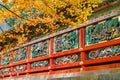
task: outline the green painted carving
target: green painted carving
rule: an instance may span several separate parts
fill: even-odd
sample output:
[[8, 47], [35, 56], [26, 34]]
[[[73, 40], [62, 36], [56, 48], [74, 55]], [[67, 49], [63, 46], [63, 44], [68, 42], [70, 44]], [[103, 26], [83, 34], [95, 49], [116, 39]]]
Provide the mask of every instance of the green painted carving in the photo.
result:
[[12, 53], [10, 52], [8, 53], [6, 53], [2, 54], [1, 59], [1, 65], [6, 65], [11, 63], [12, 59]]
[[47, 67], [49, 64], [49, 60], [45, 60], [43, 61], [39, 61], [31, 63], [31, 69], [39, 68], [43, 67]]
[[43, 41], [32, 45], [31, 48], [31, 57], [34, 58], [46, 55], [50, 54], [49, 53], [49, 40], [45, 40], [47, 41]]
[[115, 45], [117, 46], [113, 46], [99, 49], [90, 51], [87, 53], [87, 59], [95, 59], [107, 57], [118, 56], [120, 55], [120, 45]]
[[64, 34], [63, 34], [54, 38], [54, 52], [60, 52], [66, 50], [75, 49], [73, 48], [78, 48], [78, 34], [77, 30], [71, 32]]
[[104, 41], [110, 40], [120, 37], [120, 25], [118, 19], [119, 18], [116, 18], [108, 20], [106, 22], [98, 23], [98, 24], [87, 27], [86, 27], [85, 31], [85, 35], [86, 37], [85, 41], [87, 45], [92, 44], [98, 43]]
[[54, 64], [56, 65], [60, 65], [64, 64], [77, 62], [80, 61], [80, 55], [78, 54], [71, 54], [73, 55], [69, 55], [61, 57], [54, 59]]
[[15, 62], [27, 59], [27, 47], [22, 47], [24, 48], [20, 48], [17, 50], [15, 50], [14, 55], [14, 60]]

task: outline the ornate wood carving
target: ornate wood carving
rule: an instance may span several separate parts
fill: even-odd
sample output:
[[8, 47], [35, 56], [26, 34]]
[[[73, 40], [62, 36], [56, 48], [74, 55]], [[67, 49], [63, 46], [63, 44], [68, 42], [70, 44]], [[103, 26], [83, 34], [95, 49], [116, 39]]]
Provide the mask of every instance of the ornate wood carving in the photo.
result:
[[23, 71], [27, 69], [27, 65], [25, 64], [21, 64], [23, 65], [18, 65], [14, 67], [14, 70], [19, 71]]
[[43, 61], [38, 61], [31, 63], [31, 69], [42, 68], [40, 67], [45, 67], [49, 66], [49, 60], [45, 60]]
[[107, 57], [117, 56], [120, 55], [120, 45], [115, 45], [117, 46], [113, 46], [99, 49], [95, 50], [93, 50], [89, 51], [87, 55], [87, 59], [95, 59]]
[[27, 47], [23, 47], [21, 48], [20, 48], [16, 50], [15, 49], [14, 56], [14, 60], [15, 62], [27, 59]]
[[92, 44], [98, 43], [104, 41], [112, 40], [116, 38], [120, 37], [120, 28], [119, 19], [117, 18], [113, 18], [115, 19], [111, 19], [101, 23], [98, 23], [98, 24], [87, 27], [86, 28], [85, 30], [86, 34], [85, 32], [86, 40], [85, 41], [87, 45]]
[[54, 59], [54, 64], [56, 65], [60, 65], [70, 63], [78, 62], [80, 59], [80, 55], [78, 54], [71, 54], [73, 55], [69, 55], [61, 57]]
[[11, 63], [12, 59], [12, 53], [10, 52], [6, 53], [3, 53], [1, 56], [1, 65], [6, 65]]
[[42, 56], [49, 54], [49, 40], [45, 40], [45, 41], [40, 42], [32, 45], [31, 48], [31, 57], [34, 58]]
[[64, 34], [57, 36], [54, 38], [54, 52], [60, 52], [66, 50], [75, 49], [73, 48], [78, 48], [78, 33], [76, 29], [75, 31], [74, 31]]
[[9, 73], [11, 71], [10, 68], [2, 68], [1, 71], [3, 73]]

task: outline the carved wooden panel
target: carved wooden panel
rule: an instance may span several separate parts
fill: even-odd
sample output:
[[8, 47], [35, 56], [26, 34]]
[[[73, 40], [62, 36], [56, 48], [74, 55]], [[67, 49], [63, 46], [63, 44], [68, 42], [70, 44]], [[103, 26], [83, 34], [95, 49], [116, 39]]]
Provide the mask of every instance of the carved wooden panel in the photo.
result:
[[104, 41], [112, 40], [116, 38], [120, 37], [120, 26], [119, 19], [117, 18], [113, 18], [115, 19], [111, 19], [100, 23], [95, 24], [97, 25], [91, 25], [93, 26], [86, 27], [85, 32], [85, 39], [86, 45], [98, 43]]
[[99, 49], [89, 51], [88, 53], [87, 51], [87, 59], [95, 59], [107, 57], [118, 56], [120, 55], [120, 45], [115, 45], [117, 46], [113, 46]]
[[40, 67], [45, 67], [49, 66], [49, 60], [43, 60], [45, 61], [40, 61], [32, 62], [31, 65], [31, 69], [42, 68]]
[[37, 43], [31, 45], [31, 57], [34, 58], [46, 55], [50, 54], [49, 53], [49, 40], [47, 40]]
[[9, 67], [5, 68], [2, 68], [1, 71], [3, 73], [9, 73], [11, 71]]
[[59, 65], [63, 64], [72, 63], [80, 61], [80, 55], [78, 54], [71, 54], [73, 55], [69, 55], [60, 57], [54, 59], [54, 63], [55, 65]]
[[14, 71], [22, 71], [27, 70], [27, 64], [21, 64], [23, 65], [18, 65], [14, 67]]
[[79, 45], [78, 41], [79, 37], [78, 39], [79, 35], [78, 37], [78, 32], [76, 29], [75, 31], [69, 32], [55, 37], [54, 40], [54, 49], [53, 47], [54, 51], [54, 54], [56, 52], [60, 52], [66, 50], [75, 49], [73, 48], [78, 48], [78, 43]]
[[20, 48], [16, 50], [15, 49], [14, 56], [14, 60], [15, 62], [27, 59], [27, 51], [28, 53], [27, 47], [23, 47], [21, 48]]
[[5, 53], [1, 55], [1, 65], [6, 65], [11, 63], [12, 59], [12, 53], [10, 52], [6, 53]]

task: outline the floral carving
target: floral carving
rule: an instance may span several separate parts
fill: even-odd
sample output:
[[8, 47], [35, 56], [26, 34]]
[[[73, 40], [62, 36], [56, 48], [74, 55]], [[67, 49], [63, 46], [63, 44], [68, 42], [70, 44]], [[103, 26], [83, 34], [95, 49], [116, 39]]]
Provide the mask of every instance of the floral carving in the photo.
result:
[[32, 45], [31, 48], [31, 57], [34, 58], [41, 56], [47, 55], [49, 52], [49, 40], [45, 40], [47, 41], [43, 41]]
[[78, 47], [78, 34], [77, 30], [73, 31], [65, 34], [63, 34], [54, 38], [54, 52], [61, 52], [61, 51], [73, 49]]
[[17, 50], [15, 50], [14, 55], [14, 59], [15, 63], [17, 61], [25, 60], [27, 57], [27, 47], [22, 47], [24, 48], [20, 48]]
[[99, 23], [95, 25], [87, 27], [85, 30], [86, 34], [85, 33], [86, 39], [86, 43], [87, 45], [92, 44], [98, 43], [104, 41], [110, 40], [120, 37], [120, 28], [119, 24], [120, 26], [118, 18], [114, 18], [109, 20], [108, 20], [105, 22]]
[[2, 68], [1, 71], [3, 73], [9, 73], [11, 71], [10, 68]]
[[72, 63], [76, 62], [80, 60], [80, 56], [77, 54], [71, 54], [73, 55], [69, 55], [61, 57], [54, 59], [54, 61], [55, 65], [59, 65], [63, 64]]
[[9, 53], [5, 53], [1, 55], [1, 65], [6, 65], [11, 63], [12, 59], [12, 53], [10, 51]]
[[17, 71], [22, 71], [27, 69], [27, 65], [25, 64], [21, 64], [23, 65], [18, 65], [13, 68]]
[[118, 46], [113, 46], [105, 48], [103, 48], [95, 50], [89, 51], [87, 55], [87, 59], [95, 59], [107, 57], [117, 56], [120, 55], [120, 45], [116, 45]]
[[47, 60], [43, 60], [45, 61], [39, 61], [31, 63], [31, 69], [39, 68], [43, 67], [47, 67], [49, 65], [49, 61]]

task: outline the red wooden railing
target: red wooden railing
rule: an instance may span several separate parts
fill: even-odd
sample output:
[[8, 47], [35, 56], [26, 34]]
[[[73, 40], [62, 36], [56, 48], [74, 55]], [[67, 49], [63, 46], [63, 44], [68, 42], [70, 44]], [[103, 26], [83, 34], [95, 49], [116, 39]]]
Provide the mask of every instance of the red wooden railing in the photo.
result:
[[[28, 53], [27, 57], [28, 56], [27, 60], [25, 60], [18, 62], [11, 62], [10, 64], [6, 65], [0, 66], [0, 69], [6, 68], [10, 68], [11, 71], [8, 73], [6, 73], [0, 74], [0, 76], [4, 75], [6, 77], [10, 76], [10, 74], [14, 77], [16, 77], [16, 73], [14, 70], [14, 67], [18, 65], [24, 64], [28, 65], [25, 67], [27, 68], [26, 70], [18, 71], [16, 72], [19, 73], [19, 75], [28, 75], [40, 73], [43, 74], [55, 74], [71, 72], [85, 71], [89, 70], [104, 69], [109, 68], [113, 68], [120, 67], [120, 63], [117, 62], [120, 61], [120, 56], [115, 56], [103, 58], [98, 59], [88, 60], [86, 58], [87, 51], [95, 49], [97, 49], [114, 45], [116, 45], [120, 44], [120, 40], [119, 38], [117, 39], [112, 40], [104, 42], [91, 45], [89, 45], [85, 46], [85, 38], [84, 40], [85, 36], [84, 31], [85, 27], [86, 27], [97, 22], [98, 22], [109, 19], [109, 18], [113, 18], [114, 17], [119, 16], [119, 14], [116, 15], [113, 15], [108, 17], [104, 19], [99, 20], [94, 22], [89, 23], [89, 24], [72, 29], [60, 32], [59, 34], [57, 32], [57, 35], [54, 34], [49, 36], [45, 38], [40, 39], [26, 44], [23, 46], [27, 46], [28, 48]], [[53, 52], [53, 37], [56, 36], [60, 34], [62, 34], [70, 31], [72, 30], [79, 30], [79, 47], [74, 49], [64, 51], [60, 52], [57, 52], [55, 55]], [[32, 58], [30, 57], [31, 53], [30, 55], [31, 51], [30, 48], [31, 48], [30, 46], [34, 43], [38, 42], [42, 40], [46, 40], [44, 39], [48, 39], [50, 40], [49, 45], [49, 55], [39, 57], [35, 58]], [[76, 53], [80, 55], [80, 61], [79, 61], [72, 63], [65, 64], [59, 65], [55, 65], [54, 63], [54, 59], [60, 57], [67, 55], [73, 54], [77, 54]], [[35, 68], [37, 69], [32, 69], [30, 68], [30, 64], [37, 61], [42, 61], [45, 60], [49, 60], [49, 66], [45, 67]], [[14, 50], [12, 50], [13, 56], [14, 54]], [[115, 64], [112, 63], [114, 62]]]

